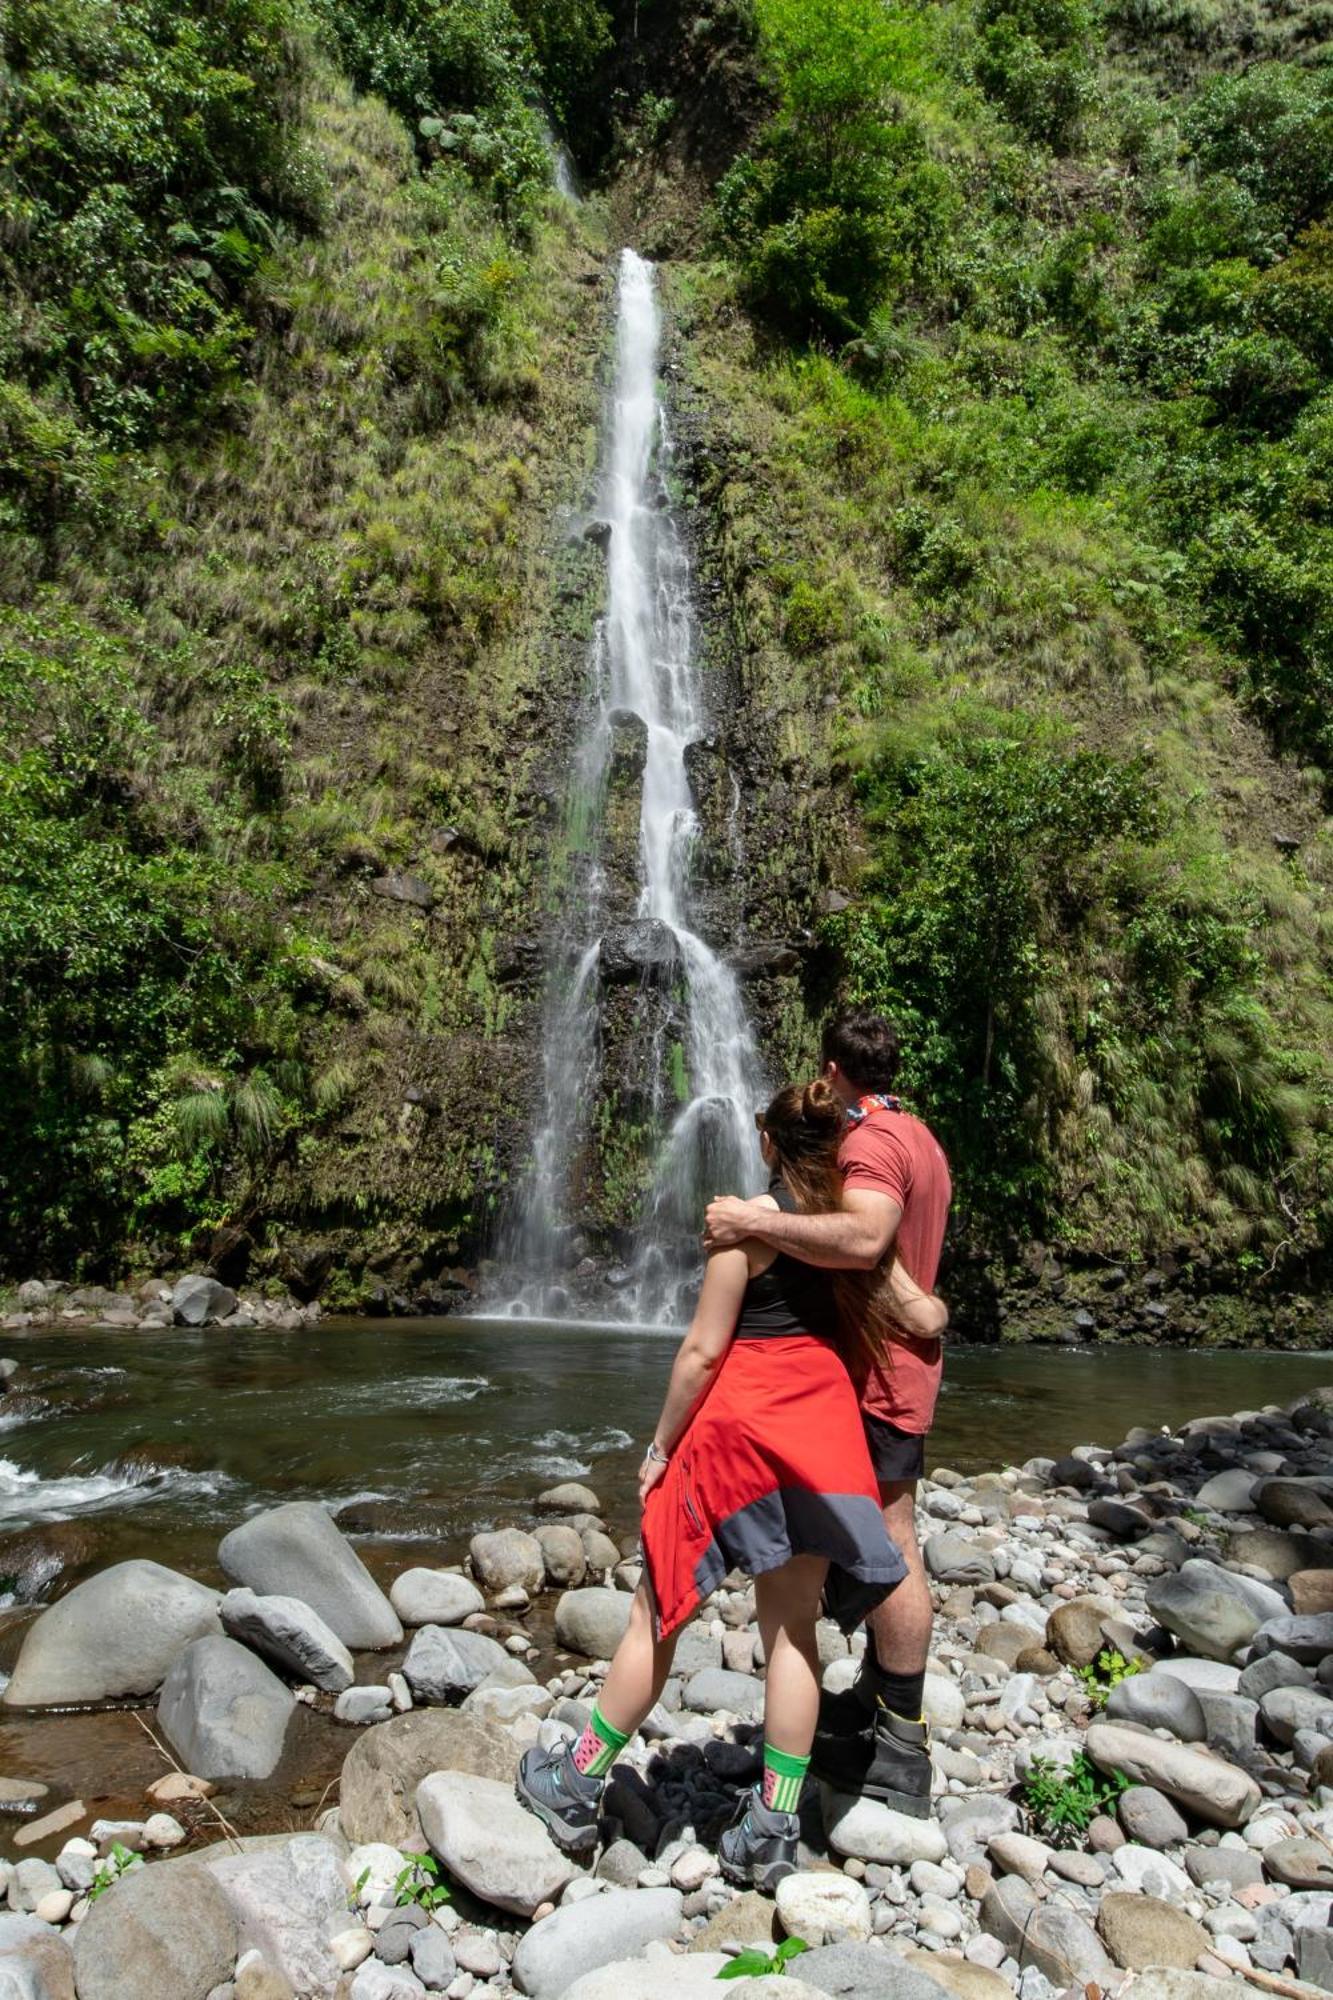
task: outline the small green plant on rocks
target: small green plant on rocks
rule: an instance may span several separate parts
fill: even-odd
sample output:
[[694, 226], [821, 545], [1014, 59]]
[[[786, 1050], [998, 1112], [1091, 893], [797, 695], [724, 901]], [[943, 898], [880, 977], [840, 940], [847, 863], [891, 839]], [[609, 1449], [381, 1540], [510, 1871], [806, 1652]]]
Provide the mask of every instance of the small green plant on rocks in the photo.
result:
[[1104, 1707], [1110, 1691], [1122, 1681], [1143, 1671], [1143, 1662], [1138, 1659], [1127, 1659], [1114, 1647], [1105, 1647], [1098, 1654], [1094, 1662], [1080, 1666], [1074, 1670], [1083, 1687], [1089, 1702], [1098, 1709]]
[[1082, 1751], [1064, 1768], [1047, 1759], [1034, 1758], [1021, 1791], [1034, 1831], [1058, 1843], [1081, 1838], [1094, 1818], [1112, 1808], [1129, 1783], [1121, 1772], [1102, 1773]]
[[414, 1905], [430, 1913], [451, 1900], [451, 1893], [444, 1880], [440, 1865], [433, 1855], [424, 1853], [406, 1853], [404, 1858], [406, 1864], [395, 1879], [395, 1900], [397, 1908]]
[[788, 1936], [771, 1953], [759, 1947], [750, 1947], [739, 1953], [717, 1972], [716, 1979], [723, 1980], [785, 1974], [789, 1961], [810, 1948], [806, 1941], [796, 1936]]
[[97, 1899], [127, 1872], [142, 1863], [142, 1857], [118, 1841], [113, 1843], [110, 1852], [98, 1865], [87, 1893], [89, 1902]]

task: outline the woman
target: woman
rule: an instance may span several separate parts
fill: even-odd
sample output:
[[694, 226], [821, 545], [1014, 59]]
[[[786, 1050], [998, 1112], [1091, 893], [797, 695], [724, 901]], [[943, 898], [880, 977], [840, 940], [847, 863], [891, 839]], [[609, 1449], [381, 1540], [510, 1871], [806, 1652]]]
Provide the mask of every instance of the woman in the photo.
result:
[[[907, 1567], [885, 1529], [849, 1363], [882, 1356], [892, 1326], [937, 1335], [948, 1315], [940, 1301], [922, 1294], [895, 1264], [886, 1284], [876, 1274], [824, 1272], [753, 1241], [711, 1254], [694, 1318], [675, 1360], [660, 1420], [639, 1473], [644, 1571], [625, 1633], [583, 1736], [567, 1750], [528, 1750], [519, 1768], [518, 1793], [563, 1848], [575, 1852], [594, 1845], [605, 1773], [659, 1697], [670, 1671], [677, 1632], [733, 1567], [753, 1575], [767, 1670], [762, 1778], [718, 1844], [723, 1873], [734, 1883], [770, 1890], [795, 1869], [799, 1826], [796, 1810], [809, 1761], [820, 1698], [816, 1624], [830, 1564], [837, 1570], [839, 1618], [850, 1630], [903, 1579]], [[781, 1090], [758, 1120], [763, 1156], [773, 1175], [768, 1200], [787, 1209], [828, 1210], [842, 1205], [838, 1147], [845, 1129], [845, 1108], [823, 1079]]]

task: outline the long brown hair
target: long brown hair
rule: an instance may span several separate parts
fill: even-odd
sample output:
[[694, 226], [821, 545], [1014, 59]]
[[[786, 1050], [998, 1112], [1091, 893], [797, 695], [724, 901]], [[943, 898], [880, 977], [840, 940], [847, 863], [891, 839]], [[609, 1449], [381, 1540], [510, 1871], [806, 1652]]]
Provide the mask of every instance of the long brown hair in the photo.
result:
[[[820, 1077], [806, 1085], [794, 1084], [781, 1088], [756, 1122], [773, 1146], [781, 1179], [800, 1210], [809, 1213], [829, 1213], [844, 1207], [843, 1179], [837, 1155], [846, 1129], [846, 1109], [829, 1082]], [[901, 1330], [893, 1311], [886, 1276], [887, 1264], [870, 1271], [841, 1270], [830, 1272], [846, 1353], [853, 1366], [891, 1366], [891, 1336]]]

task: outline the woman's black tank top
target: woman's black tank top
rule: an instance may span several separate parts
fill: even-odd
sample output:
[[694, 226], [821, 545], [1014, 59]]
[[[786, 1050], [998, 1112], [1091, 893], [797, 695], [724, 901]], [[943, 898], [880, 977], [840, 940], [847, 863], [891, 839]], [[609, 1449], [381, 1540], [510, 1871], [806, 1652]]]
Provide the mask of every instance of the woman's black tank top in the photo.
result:
[[[734, 1337], [740, 1339], [787, 1337], [804, 1333], [832, 1341], [838, 1340], [839, 1328], [831, 1274], [781, 1252], [767, 1269], [749, 1280], [742, 1299]], [[780, 1181], [768, 1189], [781, 1211], [797, 1213], [797, 1205]]]

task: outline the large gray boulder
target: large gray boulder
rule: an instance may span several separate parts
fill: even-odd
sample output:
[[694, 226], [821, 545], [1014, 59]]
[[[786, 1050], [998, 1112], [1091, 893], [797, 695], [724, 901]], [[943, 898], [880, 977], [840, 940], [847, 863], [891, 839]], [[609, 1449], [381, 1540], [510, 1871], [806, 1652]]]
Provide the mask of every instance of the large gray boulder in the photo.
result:
[[948, 1851], [945, 1833], [937, 1820], [904, 1814], [872, 1799], [834, 1793], [826, 1789], [823, 1793], [823, 1808], [829, 1844], [837, 1855], [899, 1867], [910, 1867], [916, 1861], [940, 1862]]
[[1021, 1966], [1035, 1965], [1058, 1987], [1095, 1983], [1104, 1991], [1116, 1982], [1116, 1970], [1093, 1930], [1077, 1912], [1053, 1901], [1039, 1902], [1031, 1885], [1015, 1874], [995, 1881], [982, 1898], [981, 1927], [997, 1939]]
[[1214, 1564], [1190, 1562], [1178, 1572], [1155, 1579], [1149, 1586], [1145, 1598], [1150, 1613], [1199, 1657], [1228, 1662], [1250, 1641], [1264, 1617], [1237, 1587], [1238, 1580]]
[[512, 1980], [518, 1991], [537, 2000], [558, 2000], [575, 1980], [600, 1966], [640, 1954], [650, 1941], [673, 1937], [682, 1920], [682, 1896], [676, 1889], [614, 1890], [564, 1906], [521, 1937], [512, 1964]]
[[240, 1778], [263, 1779], [270, 1775], [281, 1758], [287, 1725], [296, 1704], [291, 1693], [254, 1654], [223, 1635], [196, 1640], [175, 1662], [164, 1683], [158, 1706], [158, 1722], [187, 1770], [206, 1779]]
[[252, 1648], [274, 1664], [328, 1692], [339, 1693], [354, 1684], [355, 1672], [351, 1653], [317, 1613], [297, 1598], [273, 1595], [261, 1596], [244, 1587], [234, 1589], [222, 1597], [220, 1619], [227, 1635]]
[[1105, 1714], [1109, 1720], [1138, 1723], [1150, 1729], [1164, 1728], [1182, 1742], [1204, 1742], [1207, 1736], [1206, 1721], [1199, 1694], [1175, 1675], [1151, 1672], [1125, 1678], [1111, 1689], [1105, 1705]]
[[544, 1578], [544, 1562], [541, 1547], [534, 1536], [513, 1528], [475, 1534], [470, 1541], [470, 1556], [474, 1573], [481, 1587], [492, 1595], [517, 1586], [534, 1595], [541, 1590]]
[[402, 1626], [386, 1597], [322, 1505], [311, 1502], [291, 1502], [257, 1514], [226, 1536], [219, 1547], [219, 1560], [228, 1577], [261, 1595], [292, 1596], [311, 1606], [348, 1648], [373, 1650], [395, 1645], [403, 1638]]
[[454, 1771], [432, 1774], [419, 1785], [415, 1801], [425, 1838], [450, 1875], [483, 1901], [529, 1919], [542, 1902], [555, 1900], [578, 1871], [576, 1863], [556, 1847], [540, 1821], [517, 1802], [512, 1786]]
[[346, 1882], [337, 1849], [324, 1835], [298, 1834], [284, 1840], [246, 1843], [239, 1852], [220, 1844], [210, 1851], [205, 1864], [239, 1925], [239, 1950], [257, 1949], [269, 1967], [285, 1976], [295, 1994], [315, 2000], [332, 2000], [342, 1975], [330, 1948], [332, 1939], [352, 1925]]
[[237, 1294], [216, 1280], [205, 1276], [185, 1276], [177, 1282], [171, 1294], [172, 1316], [177, 1325], [199, 1326], [223, 1320], [236, 1310]]
[[230, 1906], [205, 1866], [192, 1856], [129, 1871], [93, 1902], [75, 1934], [74, 1956], [79, 2000], [148, 2000], [148, 1996], [171, 1996], [171, 2000], [204, 2000], [214, 1987], [231, 1978], [238, 1950], [238, 1925]]
[[594, 1586], [564, 1592], [556, 1605], [555, 1628], [557, 1644], [569, 1651], [591, 1659], [611, 1659], [627, 1627], [632, 1601], [631, 1594], [607, 1587]]
[[354, 1744], [343, 1765], [339, 1792], [341, 1825], [348, 1839], [356, 1844], [383, 1843], [402, 1851], [420, 1852], [425, 1840], [414, 1801], [419, 1783], [434, 1771], [453, 1770], [497, 1781], [512, 1790], [520, 1751], [508, 1731], [481, 1717], [450, 1709], [419, 1708], [367, 1729]]
[[68, 1943], [46, 1923], [30, 1914], [0, 1914], [0, 2000], [75, 2000], [74, 1960]]
[[426, 1625], [415, 1632], [401, 1668], [416, 1701], [441, 1704], [462, 1698], [485, 1681], [498, 1685], [521, 1685], [533, 1682], [533, 1674], [493, 1639], [474, 1631]]
[[1260, 1790], [1251, 1776], [1206, 1751], [1159, 1738], [1117, 1723], [1093, 1722], [1086, 1733], [1086, 1752], [1103, 1772], [1120, 1771], [1133, 1782], [1154, 1787], [1209, 1824], [1228, 1829], [1243, 1826], [1260, 1804]]
[[29, 1629], [2, 1701], [13, 1706], [83, 1703], [152, 1693], [161, 1683], [174, 1660], [195, 1638], [219, 1632], [219, 1593], [152, 1561], [134, 1560], [118, 1564], [82, 1582], [42, 1614]]
[[1272, 1651], [1278, 1651], [1303, 1664], [1316, 1665], [1333, 1651], [1333, 1612], [1275, 1617], [1265, 1621], [1254, 1635], [1252, 1643], [1252, 1658], [1260, 1657]]

